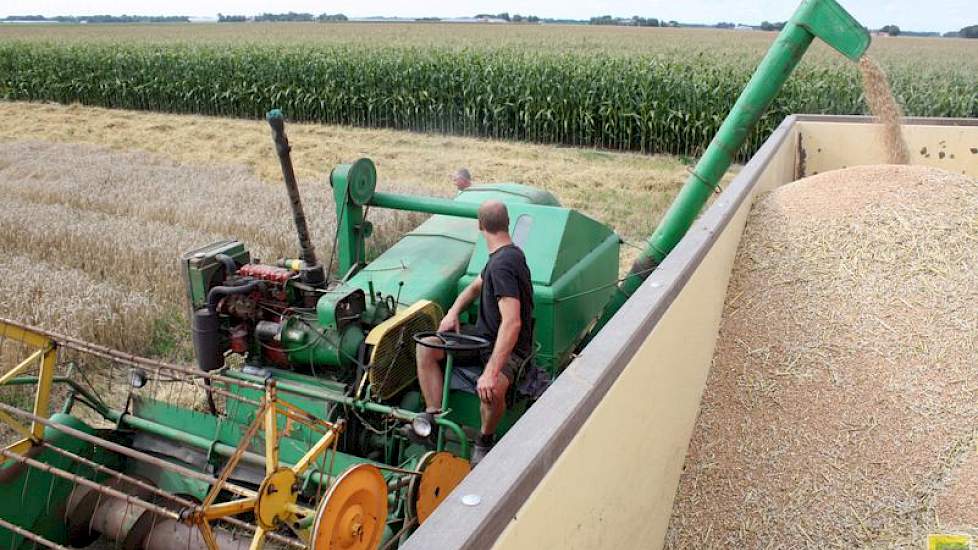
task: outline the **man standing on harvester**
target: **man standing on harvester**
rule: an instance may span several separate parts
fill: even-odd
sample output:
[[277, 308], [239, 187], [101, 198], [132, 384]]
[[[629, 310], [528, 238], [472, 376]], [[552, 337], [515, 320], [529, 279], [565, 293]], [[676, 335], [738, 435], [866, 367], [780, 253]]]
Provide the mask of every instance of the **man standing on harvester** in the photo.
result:
[[[476, 392], [481, 401], [481, 429], [470, 461], [474, 467], [488, 452], [494, 444], [496, 429], [505, 411], [507, 393], [521, 367], [531, 355], [533, 347], [533, 297], [530, 273], [523, 251], [513, 243], [508, 231], [509, 219], [506, 206], [498, 201], [485, 201], [478, 210], [479, 229], [487, 243], [489, 258], [482, 272], [460, 293], [440, 324], [439, 332], [461, 332], [486, 339], [494, 344], [489, 350], [478, 352], [454, 352], [452, 388]], [[419, 344], [417, 350], [417, 370], [429, 422], [434, 426], [434, 417], [442, 412], [440, 408], [444, 381], [443, 366], [446, 352]], [[460, 326], [459, 314], [479, 297], [478, 319], [474, 326]]]

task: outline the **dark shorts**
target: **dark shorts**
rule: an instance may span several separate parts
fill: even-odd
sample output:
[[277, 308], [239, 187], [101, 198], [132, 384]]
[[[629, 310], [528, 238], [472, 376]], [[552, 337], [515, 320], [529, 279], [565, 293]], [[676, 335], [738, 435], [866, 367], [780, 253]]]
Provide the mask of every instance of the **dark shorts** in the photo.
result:
[[[453, 353], [453, 372], [449, 387], [453, 390], [460, 390], [475, 394], [478, 380], [483, 373], [487, 362], [491, 355], [491, 350], [459, 352]], [[512, 353], [501, 371], [507, 378], [511, 386], [524, 360]], [[473, 334], [474, 327], [464, 324], [461, 328], [462, 334]]]

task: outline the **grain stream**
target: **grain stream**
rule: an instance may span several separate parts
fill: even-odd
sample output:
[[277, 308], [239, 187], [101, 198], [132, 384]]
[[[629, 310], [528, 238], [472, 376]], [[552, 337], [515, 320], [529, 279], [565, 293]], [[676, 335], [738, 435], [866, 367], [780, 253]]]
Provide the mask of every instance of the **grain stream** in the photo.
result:
[[882, 126], [881, 131], [881, 141], [885, 149], [888, 163], [893, 164], [909, 164], [910, 158], [909, 149], [903, 137], [902, 130], [902, 123], [903, 113], [892, 92], [888, 77], [879, 64], [872, 58], [864, 55], [859, 62], [859, 67], [861, 72], [865, 98], [871, 112], [879, 121]]

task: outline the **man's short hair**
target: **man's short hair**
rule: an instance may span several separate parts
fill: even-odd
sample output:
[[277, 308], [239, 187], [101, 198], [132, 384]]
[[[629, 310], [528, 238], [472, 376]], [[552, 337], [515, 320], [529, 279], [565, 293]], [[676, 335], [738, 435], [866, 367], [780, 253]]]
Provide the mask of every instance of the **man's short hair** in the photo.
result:
[[479, 228], [490, 233], [508, 232], [509, 222], [508, 210], [502, 202], [494, 200], [490, 200], [482, 203], [478, 211], [478, 216]]
[[460, 168], [455, 171], [454, 175], [453, 175], [455, 179], [462, 179], [466, 181], [471, 181], [471, 176], [469, 171], [465, 168]]

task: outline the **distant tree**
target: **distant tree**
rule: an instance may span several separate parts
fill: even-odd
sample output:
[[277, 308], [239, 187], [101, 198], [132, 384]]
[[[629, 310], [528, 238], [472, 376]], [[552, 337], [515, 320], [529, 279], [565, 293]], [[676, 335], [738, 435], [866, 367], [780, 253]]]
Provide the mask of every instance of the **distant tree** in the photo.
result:
[[604, 15], [591, 18], [588, 23], [592, 25], [613, 25], [626, 26], [649, 27], [657, 27], [663, 24], [656, 18], [647, 18], [638, 16], [634, 16], [629, 19], [625, 18], [618, 18], [608, 15]]
[[662, 26], [675, 27], [679, 27], [680, 25], [677, 21], [673, 20], [671, 20], [666, 24]]
[[247, 21], [247, 17], [244, 15], [225, 15], [218, 13], [218, 22], [243, 22]]
[[176, 23], [189, 22], [189, 16], [150, 16], [128, 15], [123, 14], [119, 16], [111, 15], [69, 16], [57, 16], [50, 18], [46, 18], [43, 20], [65, 23], [95, 23], [99, 24], [106, 23]]
[[632, 25], [642, 27], [658, 27], [659, 23], [658, 19], [654, 18], [646, 18], [638, 16], [633, 16], [631, 22]]
[[534, 15], [531, 15], [526, 18], [527, 23], [537, 23], [541, 22], [539, 17]]
[[517, 23], [523, 22], [524, 19], [522, 15], [518, 14], [514, 14], [511, 18], [511, 21]]
[[315, 19], [313, 15], [309, 13], [303, 13], [289, 12], [280, 14], [264, 13], [255, 17], [255, 21], [264, 22], [286, 22], [309, 21], [314, 21]]
[[12, 15], [4, 18], [4, 20], [9, 21], [44, 21], [49, 20], [42, 15]]
[[735, 23], [729, 22], [720, 22], [715, 25], [716, 28], [725, 29], [731, 29], [736, 27]]
[[767, 21], [763, 21], [760, 26], [761, 30], [766, 31], [779, 31], [783, 29], [786, 23], [787, 22], [778, 22], [772, 23]]
[[901, 31], [899, 27], [895, 25], [886, 25], [879, 30], [891, 36], [899, 36]]
[[964, 38], [978, 38], [978, 25], [973, 25], [962, 28], [957, 35]]
[[508, 22], [511, 20], [510, 16], [508, 12], [504, 12], [499, 14], [498, 15], [497, 13], [496, 18], [501, 19]]
[[[343, 22], [348, 21], [348, 17], [341, 13], [335, 14], [331, 14], [323, 13], [316, 17], [316, 20], [320, 22]], [[431, 18], [437, 20], [437, 18]]]

